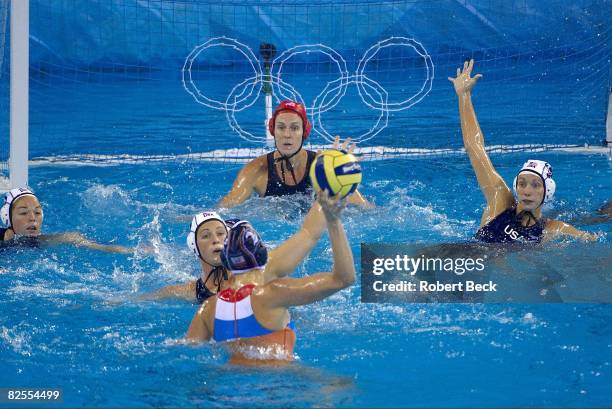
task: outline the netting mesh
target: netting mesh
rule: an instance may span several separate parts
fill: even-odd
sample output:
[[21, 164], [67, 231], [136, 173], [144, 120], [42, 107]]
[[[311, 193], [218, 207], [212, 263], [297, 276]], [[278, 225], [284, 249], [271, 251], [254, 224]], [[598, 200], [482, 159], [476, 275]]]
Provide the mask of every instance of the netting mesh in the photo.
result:
[[[474, 101], [488, 144], [510, 151], [599, 144], [603, 139], [609, 77], [609, 9], [604, 1], [565, 2], [509, 1], [455, 2], [429, 0], [344, 2], [314, 1], [272, 5], [264, 1], [229, 2], [149, 0], [73, 0], [65, 3], [31, 0], [30, 157], [53, 161], [98, 158], [152, 160], [192, 159], [241, 160], [265, 149], [264, 90], [270, 86], [276, 102], [287, 97], [305, 102], [315, 127], [310, 144], [325, 145], [336, 135], [351, 136], [362, 148], [384, 152], [375, 158], [411, 151], [413, 155], [452, 155], [462, 148], [456, 98], [447, 79], [466, 58], [476, 59], [476, 71], [485, 75], [475, 90]], [[276, 52], [267, 59], [260, 49], [262, 43], [274, 45]]]

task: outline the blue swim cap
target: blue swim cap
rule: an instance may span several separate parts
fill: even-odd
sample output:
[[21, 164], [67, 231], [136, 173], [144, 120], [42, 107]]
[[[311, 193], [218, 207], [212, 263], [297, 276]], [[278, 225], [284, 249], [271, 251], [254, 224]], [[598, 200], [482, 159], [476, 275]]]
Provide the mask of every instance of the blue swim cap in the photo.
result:
[[225, 223], [228, 229], [230, 229], [240, 222], [244, 221], [243, 220], [238, 218], [234, 218], [230, 219], [226, 219], [225, 222]]
[[242, 220], [235, 223], [231, 228], [225, 241], [223, 251], [221, 254], [221, 260], [224, 267], [235, 274], [240, 274], [255, 269], [263, 269], [267, 261], [268, 257], [267, 249], [256, 230], [246, 221]]

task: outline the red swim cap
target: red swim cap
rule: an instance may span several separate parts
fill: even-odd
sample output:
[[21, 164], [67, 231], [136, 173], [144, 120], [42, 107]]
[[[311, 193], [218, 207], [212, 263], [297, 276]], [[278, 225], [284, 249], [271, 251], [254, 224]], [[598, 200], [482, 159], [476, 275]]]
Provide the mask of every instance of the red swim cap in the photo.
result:
[[303, 126], [303, 140], [307, 139], [311, 131], [312, 126], [307, 117], [306, 110], [303, 104], [301, 103], [289, 100], [283, 100], [276, 108], [273, 114], [268, 123], [268, 128], [270, 133], [274, 136], [275, 122], [276, 118], [278, 114], [284, 111], [290, 111], [294, 112], [299, 115], [302, 120]]

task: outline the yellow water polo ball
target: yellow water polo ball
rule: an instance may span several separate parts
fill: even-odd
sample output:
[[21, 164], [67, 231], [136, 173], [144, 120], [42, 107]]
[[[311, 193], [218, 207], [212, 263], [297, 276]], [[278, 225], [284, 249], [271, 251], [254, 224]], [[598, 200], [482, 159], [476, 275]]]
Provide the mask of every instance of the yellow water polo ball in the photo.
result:
[[311, 166], [309, 174], [313, 187], [316, 191], [323, 190], [327, 190], [331, 196], [339, 195], [343, 198], [353, 193], [357, 188], [362, 179], [362, 172], [361, 167], [354, 155], [338, 150], [327, 150], [318, 154]]

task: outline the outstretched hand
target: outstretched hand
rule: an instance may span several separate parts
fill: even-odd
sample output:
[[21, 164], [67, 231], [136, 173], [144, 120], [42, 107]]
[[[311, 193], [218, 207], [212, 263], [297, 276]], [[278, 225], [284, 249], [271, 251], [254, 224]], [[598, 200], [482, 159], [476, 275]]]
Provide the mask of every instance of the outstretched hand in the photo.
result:
[[351, 138], [350, 137], [346, 139], [340, 145], [340, 136], [336, 135], [333, 145], [333, 149], [340, 150], [346, 152], [350, 154], [354, 151], [356, 147], [356, 143], [350, 144], [351, 140]]
[[[343, 151], [347, 153], [352, 154], [356, 147], [356, 144], [354, 143], [351, 144], [351, 139], [350, 137], [346, 139], [341, 143], [340, 142], [340, 136], [337, 135], [332, 146], [332, 149], [339, 150]], [[319, 150], [318, 150], [316, 154], [319, 155], [323, 151]], [[359, 160], [359, 158], [356, 159]]]
[[330, 197], [327, 190], [322, 190], [317, 192], [317, 200], [321, 206], [326, 219], [328, 223], [333, 222], [339, 220], [342, 211], [346, 205], [346, 199], [342, 199], [338, 197]]
[[448, 77], [448, 80], [452, 82], [455, 90], [458, 96], [460, 96], [471, 92], [472, 89], [480, 78], [482, 78], [482, 74], [478, 74], [471, 78], [471, 74], [474, 64], [474, 60], [472, 59], [469, 61], [465, 61], [462, 72], [460, 68], [457, 69], [457, 74], [456, 78]]

